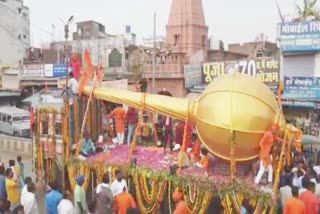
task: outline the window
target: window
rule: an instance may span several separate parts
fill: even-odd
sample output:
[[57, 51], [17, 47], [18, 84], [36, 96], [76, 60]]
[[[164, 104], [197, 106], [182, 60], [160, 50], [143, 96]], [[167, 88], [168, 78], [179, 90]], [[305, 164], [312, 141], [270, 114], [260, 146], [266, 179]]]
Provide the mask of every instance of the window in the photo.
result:
[[22, 10], [21, 8], [18, 8], [18, 13], [21, 14]]
[[23, 38], [26, 39], [28, 37], [25, 35], [23, 35]]
[[41, 123], [41, 133], [40, 134], [44, 135], [48, 135], [49, 134], [48, 129], [48, 122], [44, 121], [42, 122]]
[[22, 16], [23, 15], [25, 17], [29, 16], [26, 14], [28, 13], [23, 12]]
[[206, 47], [206, 37], [204, 34], [201, 38], [201, 43], [203, 47]]
[[56, 123], [55, 126], [55, 134], [57, 135], [61, 135], [61, 137], [63, 133], [62, 132], [62, 123]]
[[174, 35], [174, 46], [177, 46], [179, 42], [180, 36], [181, 35]]
[[12, 124], [12, 120], [11, 115], [8, 115], [7, 118], [8, 123], [11, 124]]
[[1, 120], [2, 122], [6, 122], [7, 121], [6, 118], [6, 114], [1, 113], [0, 116], [1, 116]]

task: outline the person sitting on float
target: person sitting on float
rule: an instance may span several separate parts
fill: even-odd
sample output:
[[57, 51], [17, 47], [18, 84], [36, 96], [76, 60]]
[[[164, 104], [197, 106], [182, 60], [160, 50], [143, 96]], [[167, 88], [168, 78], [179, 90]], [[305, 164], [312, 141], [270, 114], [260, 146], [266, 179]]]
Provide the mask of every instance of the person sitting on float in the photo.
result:
[[201, 160], [200, 154], [201, 152], [201, 143], [199, 137], [198, 137], [196, 132], [195, 131], [192, 135], [192, 148], [190, 152], [189, 153], [190, 159], [192, 163], [196, 163], [196, 162]]
[[175, 165], [179, 165], [179, 161], [182, 157], [182, 168], [186, 168], [190, 166], [190, 160], [186, 152], [182, 151], [181, 149], [181, 145], [179, 144], [175, 144], [174, 148], [173, 149], [173, 164]]
[[209, 155], [209, 151], [205, 148], [203, 148], [205, 147], [201, 148], [201, 155], [200, 153], [201, 158], [200, 162], [197, 162], [196, 165], [197, 167], [207, 169], [211, 167], [211, 162], [208, 156]]
[[86, 157], [93, 155], [96, 153], [96, 149], [93, 142], [92, 141], [89, 136], [89, 133], [87, 132], [85, 132], [83, 136], [83, 140], [82, 145], [81, 154]]
[[272, 183], [273, 177], [272, 156], [272, 151], [273, 143], [276, 141], [281, 141], [282, 143], [282, 139], [277, 136], [278, 131], [279, 133], [279, 128], [280, 128], [278, 124], [273, 124], [271, 128], [266, 132], [262, 138], [259, 143], [260, 149], [260, 167], [257, 175], [255, 181], [256, 184], [259, 184], [264, 173], [268, 171], [268, 183]]
[[143, 120], [140, 126], [141, 129], [139, 134], [141, 135], [141, 139], [143, 143], [147, 143], [150, 142], [152, 131], [152, 125], [149, 121], [148, 115], [146, 114], [143, 115]]

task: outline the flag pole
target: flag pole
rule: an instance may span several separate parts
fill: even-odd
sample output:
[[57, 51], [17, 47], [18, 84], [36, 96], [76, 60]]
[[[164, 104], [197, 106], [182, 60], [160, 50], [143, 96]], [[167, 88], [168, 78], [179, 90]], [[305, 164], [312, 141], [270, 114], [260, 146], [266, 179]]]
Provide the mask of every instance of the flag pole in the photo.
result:
[[89, 111], [90, 105], [93, 95], [93, 93], [95, 89], [97, 82], [97, 76], [95, 71], [93, 82], [93, 86], [90, 93], [88, 101], [86, 108], [86, 109], [82, 123], [80, 134], [79, 141], [77, 145], [76, 153], [76, 157], [78, 156], [82, 147], [82, 142], [85, 126]]

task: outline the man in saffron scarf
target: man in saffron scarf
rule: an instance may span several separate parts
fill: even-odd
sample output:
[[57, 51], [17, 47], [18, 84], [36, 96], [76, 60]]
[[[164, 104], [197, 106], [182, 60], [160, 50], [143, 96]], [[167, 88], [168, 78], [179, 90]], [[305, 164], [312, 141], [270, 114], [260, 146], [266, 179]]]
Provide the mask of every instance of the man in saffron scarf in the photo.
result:
[[118, 105], [110, 114], [109, 116], [110, 118], [114, 117], [115, 118], [115, 122], [117, 137], [120, 145], [122, 145], [124, 142], [125, 123], [125, 121], [126, 112], [123, 108], [122, 105]]
[[259, 184], [262, 177], [265, 171], [269, 172], [268, 173], [268, 182], [272, 184], [273, 176], [272, 157], [271, 152], [272, 154], [272, 147], [275, 140], [280, 141], [282, 140], [276, 136], [276, 135], [280, 128], [278, 124], [274, 124], [264, 135], [260, 141], [259, 145], [260, 147], [260, 168], [256, 177], [255, 182], [257, 184]]

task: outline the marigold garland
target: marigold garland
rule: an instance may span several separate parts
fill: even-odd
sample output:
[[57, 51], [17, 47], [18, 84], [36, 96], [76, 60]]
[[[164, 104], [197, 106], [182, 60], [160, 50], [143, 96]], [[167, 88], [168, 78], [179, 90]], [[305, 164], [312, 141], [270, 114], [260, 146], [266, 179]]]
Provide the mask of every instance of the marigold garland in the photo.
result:
[[134, 186], [136, 191], [137, 201], [139, 206], [142, 210], [142, 213], [147, 214], [152, 214], [156, 213], [159, 209], [164, 197], [164, 193], [166, 192], [167, 184], [167, 179], [164, 178], [166, 177], [161, 177], [156, 175], [152, 175], [151, 172], [148, 176], [151, 181], [150, 188], [147, 183], [146, 172], [142, 173], [138, 173], [137, 171], [133, 173], [132, 172]]
[[78, 176], [83, 175], [85, 176], [85, 180], [83, 186], [86, 191], [89, 185], [90, 179], [90, 168], [80, 163], [75, 163], [73, 164], [69, 164], [68, 167], [68, 174], [69, 180], [71, 187], [72, 192], [75, 188], [76, 184], [76, 180]]
[[222, 183], [218, 180], [213, 183], [206, 178], [199, 177], [195, 178], [193, 177], [173, 176], [166, 172], [152, 171], [154, 170], [142, 167], [131, 167], [127, 165], [118, 166], [118, 165], [107, 164], [103, 162], [93, 163], [81, 161], [74, 159], [69, 161], [68, 170], [71, 187], [74, 188], [76, 176], [82, 173], [87, 174], [87, 169], [89, 172], [85, 183], [86, 189], [90, 179], [90, 169], [95, 170], [98, 178], [103, 176], [105, 170], [111, 168], [113, 172], [116, 169], [120, 169], [128, 176], [132, 176], [132, 186], [135, 190], [137, 198], [138, 205], [142, 212], [148, 214], [152, 214], [158, 211], [166, 193], [168, 198], [169, 208], [169, 214], [172, 214], [174, 206], [172, 196], [175, 186], [184, 189], [185, 199], [191, 212], [194, 213], [205, 214], [212, 199], [214, 192], [218, 192], [222, 200], [222, 203], [225, 208], [226, 213], [237, 213], [236, 211], [240, 205], [243, 198], [252, 198], [251, 203], [252, 205], [256, 204], [255, 208], [261, 212], [273, 207], [274, 205], [270, 194], [261, 192], [252, 188], [241, 180], [236, 179], [232, 181]]

